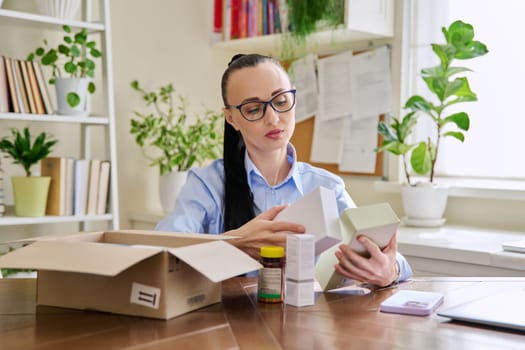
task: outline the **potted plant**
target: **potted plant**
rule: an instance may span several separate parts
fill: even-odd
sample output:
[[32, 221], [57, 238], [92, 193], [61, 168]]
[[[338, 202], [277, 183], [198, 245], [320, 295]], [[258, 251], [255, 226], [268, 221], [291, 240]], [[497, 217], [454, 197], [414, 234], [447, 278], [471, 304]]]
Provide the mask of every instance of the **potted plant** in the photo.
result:
[[283, 14], [287, 23], [284, 24], [286, 27], [281, 39], [281, 51], [280, 56], [282, 60], [289, 60], [304, 54], [306, 50], [307, 38], [313, 33], [320, 30], [328, 29], [332, 29], [344, 23], [345, 4], [345, 0], [286, 0], [285, 14]]
[[[459, 20], [454, 22], [447, 28], [442, 28], [446, 44], [430, 44], [440, 63], [436, 66], [422, 69], [421, 75], [429, 91], [437, 98], [436, 102], [419, 95], [414, 95], [409, 97], [403, 108], [409, 112], [401, 119], [392, 117], [390, 124], [381, 121], [378, 126], [378, 133], [383, 136], [382, 145], [375, 150], [379, 152], [386, 151], [402, 157], [406, 185], [402, 187], [403, 205], [408, 219], [422, 224], [439, 225], [444, 222], [443, 215], [446, 205], [448, 193], [446, 187], [438, 187], [435, 182], [435, 168], [439, 153], [440, 145], [444, 138], [452, 138], [463, 142], [470, 125], [469, 115], [463, 111], [457, 111], [447, 114], [449, 107], [456, 106], [460, 103], [477, 101], [477, 97], [470, 87], [467, 76], [457, 76], [469, 71], [469, 68], [452, 65], [457, 60], [467, 60], [484, 55], [488, 52], [486, 45], [479, 41], [474, 40], [474, 30], [472, 25]], [[414, 128], [423, 116], [429, 118], [433, 126], [433, 135], [423, 140], [411, 141], [411, 136]], [[428, 176], [428, 182], [413, 183], [410, 175], [412, 171], [420, 176]], [[423, 194], [430, 196], [428, 204], [412, 203]]]
[[12, 176], [11, 180], [13, 188], [15, 212], [16, 216], [44, 216], [46, 207], [47, 197], [51, 177], [41, 177], [31, 176], [31, 167], [51, 153], [54, 146], [58, 141], [45, 132], [40, 133], [33, 141], [29, 129], [26, 127], [21, 131], [15, 128], [11, 129], [11, 135], [3, 137], [0, 141], [0, 151], [6, 153], [8, 157], [12, 158], [14, 164], [18, 164], [22, 166], [27, 176]]
[[31, 61], [38, 57], [42, 65], [52, 67], [52, 79], [48, 82], [55, 85], [57, 94], [58, 113], [66, 115], [88, 115], [87, 93], [94, 93], [96, 89], [95, 83], [91, 80], [94, 76], [96, 64], [94, 60], [102, 56], [101, 51], [97, 49], [95, 41], [88, 41], [88, 34], [85, 28], [75, 33], [74, 34], [69, 26], [65, 25], [61, 28], [65, 31], [62, 42], [55, 47], [50, 47], [47, 40], [44, 39], [44, 47], [39, 47], [33, 52], [28, 55], [27, 59]]
[[[193, 165], [201, 165], [206, 161], [218, 158], [222, 153], [222, 132], [219, 126], [219, 122], [222, 118], [222, 113], [208, 110], [202, 115], [194, 115], [194, 124], [188, 124], [188, 99], [181, 95], [175, 96], [175, 89], [171, 83], [162, 86], [156, 91], [147, 91], [142, 88], [137, 80], [131, 82], [131, 87], [141, 94], [143, 101], [151, 110], [144, 112], [134, 111], [135, 118], [131, 119], [131, 134], [135, 136], [135, 141], [143, 151], [146, 158], [151, 161], [150, 165], [158, 167], [160, 176], [159, 190], [162, 206], [166, 212], [173, 208], [175, 198], [186, 177], [186, 173]], [[175, 107], [175, 99], [178, 103]]]

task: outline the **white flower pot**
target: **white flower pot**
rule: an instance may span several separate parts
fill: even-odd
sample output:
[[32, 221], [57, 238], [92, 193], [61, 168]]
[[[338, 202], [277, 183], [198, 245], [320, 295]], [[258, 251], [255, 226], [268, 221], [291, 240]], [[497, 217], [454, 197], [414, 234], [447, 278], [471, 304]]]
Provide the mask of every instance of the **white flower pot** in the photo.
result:
[[37, 9], [41, 14], [49, 16], [62, 18], [69, 19], [76, 19], [77, 15], [79, 12], [82, 2], [82, 0], [36, 0]]
[[[88, 90], [89, 78], [56, 78], [55, 81], [57, 104], [58, 108], [57, 113], [62, 115], [85, 116], [89, 115], [88, 105]], [[67, 101], [67, 94], [71, 92], [76, 92], [80, 97], [80, 102], [77, 106], [73, 107], [70, 106]]]
[[410, 226], [440, 226], [444, 224], [445, 220], [443, 216], [445, 211], [448, 197], [448, 187], [427, 184], [422, 186], [410, 186], [406, 185], [402, 187], [402, 201], [405, 214], [404, 222]]
[[160, 176], [159, 181], [159, 195], [162, 207], [165, 212], [169, 212], [173, 210], [175, 204], [176, 198], [185, 182], [187, 177], [187, 171], [182, 172], [174, 171], [168, 174]]

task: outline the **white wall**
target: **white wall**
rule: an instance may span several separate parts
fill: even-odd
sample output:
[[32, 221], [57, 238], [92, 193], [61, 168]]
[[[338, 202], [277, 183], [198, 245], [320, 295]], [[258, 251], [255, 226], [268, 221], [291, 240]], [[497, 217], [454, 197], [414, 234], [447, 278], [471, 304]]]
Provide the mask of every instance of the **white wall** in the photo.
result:
[[172, 81], [177, 91], [187, 95], [194, 110], [201, 110], [203, 106], [216, 109], [221, 109], [220, 84], [221, 75], [232, 53], [213, 49], [210, 44], [211, 19], [213, 14], [213, 1], [179, 0], [175, 1], [163, 0], [148, 1], [138, 0], [111, 0], [111, 7], [115, 94], [116, 107], [121, 217], [122, 227], [128, 227], [127, 217], [130, 212], [148, 210], [161, 210], [158, 194], [158, 170], [149, 166], [129, 132], [132, 110], [146, 110], [138, 93], [132, 90], [129, 85], [132, 80], [138, 79], [144, 87], [153, 89]]

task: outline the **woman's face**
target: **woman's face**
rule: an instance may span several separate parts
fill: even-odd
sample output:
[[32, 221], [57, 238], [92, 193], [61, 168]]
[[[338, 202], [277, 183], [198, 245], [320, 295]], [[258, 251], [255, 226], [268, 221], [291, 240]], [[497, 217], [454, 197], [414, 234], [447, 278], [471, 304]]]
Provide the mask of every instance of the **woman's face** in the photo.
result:
[[[267, 103], [264, 115], [261, 119], [254, 121], [249, 121], [244, 118], [239, 110], [234, 107], [224, 109], [227, 122], [241, 133], [249, 154], [269, 152], [285, 149], [294, 131], [295, 125], [295, 107], [286, 112], [278, 113]], [[227, 86], [227, 101], [230, 106], [237, 106], [245, 102], [262, 101], [268, 101], [283, 92], [291, 89], [291, 83], [286, 73], [274, 63], [267, 61], [252, 67], [242, 68], [231, 73]], [[280, 103], [279, 96], [275, 102]]]

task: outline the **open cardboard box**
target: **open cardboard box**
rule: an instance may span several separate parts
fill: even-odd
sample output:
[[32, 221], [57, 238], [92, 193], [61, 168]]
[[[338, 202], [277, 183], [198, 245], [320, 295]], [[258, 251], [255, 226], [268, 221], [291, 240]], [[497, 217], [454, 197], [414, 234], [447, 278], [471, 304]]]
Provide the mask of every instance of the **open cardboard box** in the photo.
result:
[[242, 251], [223, 241], [226, 237], [220, 235], [125, 230], [115, 231], [82, 233], [64, 236], [46, 237], [0, 257], [0, 268], [37, 269], [37, 304], [78, 309], [84, 309], [163, 319], [168, 319], [217, 302], [221, 300], [221, 281], [241, 274], [260, 269], [261, 265]]

